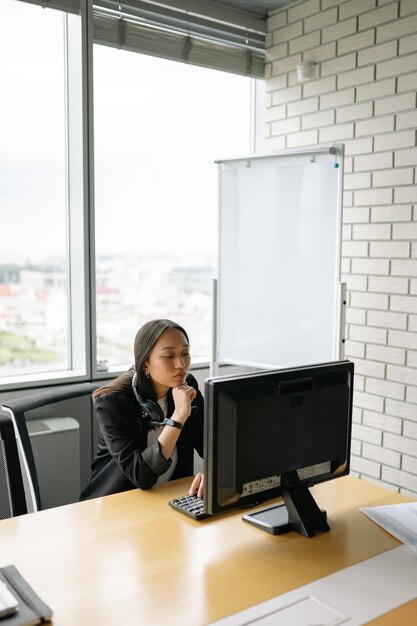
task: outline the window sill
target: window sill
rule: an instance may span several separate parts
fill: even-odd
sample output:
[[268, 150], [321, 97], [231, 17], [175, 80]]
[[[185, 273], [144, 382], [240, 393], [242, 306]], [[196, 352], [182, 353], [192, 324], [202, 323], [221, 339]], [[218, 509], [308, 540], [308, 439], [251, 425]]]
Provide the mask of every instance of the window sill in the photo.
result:
[[73, 383], [78, 382], [85, 382], [89, 380], [85, 372], [73, 370], [62, 370], [55, 372], [48, 372], [24, 374], [8, 376], [0, 379], [0, 392], [16, 389], [25, 389], [49, 386], [49, 385]]

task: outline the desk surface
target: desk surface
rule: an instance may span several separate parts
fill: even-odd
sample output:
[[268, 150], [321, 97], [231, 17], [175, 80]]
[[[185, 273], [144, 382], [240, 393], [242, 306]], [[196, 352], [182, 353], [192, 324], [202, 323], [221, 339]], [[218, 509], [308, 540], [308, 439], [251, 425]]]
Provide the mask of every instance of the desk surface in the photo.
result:
[[[273, 536], [241, 521], [241, 512], [231, 512], [197, 522], [171, 509], [167, 504], [167, 499], [186, 493], [190, 479], [172, 482], [146, 492], [137, 490], [31, 514], [0, 522], [0, 566], [14, 564], [54, 612], [53, 626], [106, 626], [139, 624], [197, 626], [205, 624], [398, 546], [399, 542], [358, 511], [358, 507], [410, 501], [406, 497], [352, 477], [345, 477], [315, 487], [311, 490], [318, 504], [327, 510], [331, 531], [309, 539], [293, 533], [282, 536]], [[373, 622], [380, 625], [412, 623], [417, 613], [417, 601], [413, 601]]]

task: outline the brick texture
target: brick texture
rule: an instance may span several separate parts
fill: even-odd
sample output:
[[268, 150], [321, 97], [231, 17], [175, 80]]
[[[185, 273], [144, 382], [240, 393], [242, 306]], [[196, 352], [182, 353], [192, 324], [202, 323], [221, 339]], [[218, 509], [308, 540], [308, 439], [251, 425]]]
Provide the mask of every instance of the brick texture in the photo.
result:
[[[345, 172], [344, 179], [341, 278], [347, 285], [346, 337], [345, 356], [355, 362], [354, 422], [352, 448], [352, 470], [356, 475], [417, 497], [417, 90], [417, 0], [298, 0], [288, 7], [275, 11], [268, 23], [269, 39], [267, 79], [266, 145], [270, 150], [337, 141], [345, 144]], [[301, 61], [315, 61], [313, 80], [297, 83], [296, 64]]]

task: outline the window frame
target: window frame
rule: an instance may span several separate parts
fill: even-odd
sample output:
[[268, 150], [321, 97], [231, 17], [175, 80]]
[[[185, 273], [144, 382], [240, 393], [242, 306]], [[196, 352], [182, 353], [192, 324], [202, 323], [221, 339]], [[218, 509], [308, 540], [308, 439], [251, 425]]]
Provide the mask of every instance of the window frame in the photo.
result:
[[[97, 365], [96, 340], [96, 295], [94, 181], [93, 52], [94, 35], [93, 12], [93, 0], [80, 0], [80, 14], [76, 17], [76, 11], [62, 12], [64, 21], [65, 58], [66, 132], [66, 167], [67, 187], [66, 194], [68, 238], [67, 236], [69, 347], [69, 369], [26, 374], [22, 373], [0, 378], [0, 392], [16, 389], [25, 389], [77, 382], [104, 380], [114, 377], [124, 370], [119, 367], [111, 367], [105, 372], [99, 370]], [[263, 110], [259, 105], [261, 79], [251, 78], [250, 145], [251, 154], [262, 150], [261, 131]], [[79, 43], [81, 59], [77, 57], [77, 50], [71, 48], [71, 41], [75, 39], [73, 19], [79, 19], [78, 26], [81, 39]], [[192, 369], [206, 369], [209, 365], [210, 354], [205, 358], [194, 359]], [[74, 100], [72, 92], [78, 83], [81, 89]], [[44, 0], [22, 0], [42, 5]], [[81, 166], [81, 182], [76, 170]], [[52, 8], [62, 9], [58, 2]], [[81, 134], [81, 141], [75, 138]]]
[[[67, 308], [68, 330], [67, 344], [68, 348], [68, 368], [27, 373], [23, 372], [0, 377], [0, 391], [24, 388], [42, 387], [46, 385], [89, 380], [91, 375], [89, 342], [87, 336], [89, 321], [88, 303], [89, 299], [89, 278], [87, 274], [88, 266], [86, 262], [89, 244], [83, 224], [85, 218], [84, 213], [82, 187], [85, 179], [82, 146], [82, 114], [81, 95], [82, 91], [80, 58], [81, 30], [80, 18], [76, 11], [61, 11], [64, 48], [64, 65], [63, 69], [65, 144], [65, 204], [67, 237], [66, 248]], [[68, 0], [67, 9], [71, 9], [74, 0]], [[52, 9], [63, 8], [57, 6], [47, 7]], [[39, 4], [37, 1], [29, 4]]]

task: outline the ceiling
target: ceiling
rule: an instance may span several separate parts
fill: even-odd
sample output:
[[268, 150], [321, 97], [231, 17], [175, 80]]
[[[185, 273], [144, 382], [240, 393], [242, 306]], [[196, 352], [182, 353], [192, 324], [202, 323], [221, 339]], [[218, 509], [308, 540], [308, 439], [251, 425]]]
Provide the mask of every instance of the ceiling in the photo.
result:
[[293, 3], [298, 0], [209, 0], [210, 4], [220, 5], [227, 8], [238, 9], [249, 13], [258, 18], [265, 18], [268, 13], [274, 10]]

